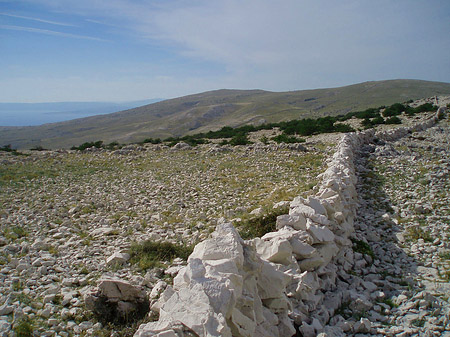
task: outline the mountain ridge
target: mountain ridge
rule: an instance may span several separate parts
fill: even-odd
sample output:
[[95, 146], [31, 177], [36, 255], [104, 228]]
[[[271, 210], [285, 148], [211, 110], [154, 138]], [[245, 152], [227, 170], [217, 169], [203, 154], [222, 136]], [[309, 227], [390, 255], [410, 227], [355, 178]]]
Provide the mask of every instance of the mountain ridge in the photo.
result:
[[341, 87], [278, 92], [259, 90], [220, 89], [166, 100], [143, 106], [113, 113], [82, 118], [68, 121], [28, 127], [0, 127], [0, 145], [11, 144], [14, 148], [22, 149], [40, 146], [47, 148], [67, 148], [89, 141], [101, 140], [106, 143], [114, 141], [121, 143], [135, 142], [151, 137], [164, 138], [214, 130], [227, 126], [238, 127], [249, 123], [276, 122], [287, 120], [342, 114], [363, 109], [437, 95], [450, 95], [450, 83], [399, 79], [400, 80], [370, 81]]

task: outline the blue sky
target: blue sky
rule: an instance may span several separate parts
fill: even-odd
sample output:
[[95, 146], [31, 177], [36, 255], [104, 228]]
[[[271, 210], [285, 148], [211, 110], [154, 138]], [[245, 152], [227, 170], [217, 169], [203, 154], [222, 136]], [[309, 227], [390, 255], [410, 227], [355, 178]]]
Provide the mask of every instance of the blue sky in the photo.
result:
[[0, 0], [0, 102], [109, 101], [125, 101], [152, 98], [169, 98], [221, 88], [258, 89], [281, 91], [332, 87], [374, 80], [405, 78], [450, 82], [450, 0], [352, 0], [134, 0]]

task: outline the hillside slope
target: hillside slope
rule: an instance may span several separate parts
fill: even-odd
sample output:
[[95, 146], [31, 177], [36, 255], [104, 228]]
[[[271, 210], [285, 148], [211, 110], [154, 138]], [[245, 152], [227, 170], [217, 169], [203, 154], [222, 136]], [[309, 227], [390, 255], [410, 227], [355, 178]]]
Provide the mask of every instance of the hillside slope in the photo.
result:
[[15, 148], [23, 149], [39, 145], [48, 148], [66, 148], [88, 141], [102, 140], [106, 143], [117, 141], [121, 143], [135, 142], [150, 137], [159, 137], [163, 138], [218, 129], [224, 126], [238, 126], [249, 123], [272, 122], [309, 117], [318, 117], [326, 115], [335, 115], [377, 106], [437, 95], [450, 95], [450, 83], [433, 82], [416, 80], [389, 80], [362, 83], [343, 87], [334, 88], [285, 92], [271, 92], [259, 90], [217, 90], [164, 101], [115, 113], [32, 127], [0, 127], [0, 145], [10, 144]]

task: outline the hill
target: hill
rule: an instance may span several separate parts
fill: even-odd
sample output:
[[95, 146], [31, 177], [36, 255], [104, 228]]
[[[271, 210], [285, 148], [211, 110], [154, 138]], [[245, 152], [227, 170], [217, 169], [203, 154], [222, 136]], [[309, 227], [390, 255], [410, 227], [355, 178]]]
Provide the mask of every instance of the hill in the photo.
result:
[[365, 82], [358, 84], [335, 88], [282, 92], [271, 92], [259, 90], [217, 90], [168, 100], [132, 109], [110, 114], [89, 117], [63, 122], [27, 127], [0, 127], [0, 145], [10, 144], [15, 148], [23, 149], [38, 146], [46, 148], [66, 148], [89, 141], [102, 140], [106, 143], [114, 141], [121, 143], [135, 142], [150, 137], [164, 138], [219, 129], [224, 126], [239, 126], [250, 123], [273, 122], [310, 117], [317, 117], [342, 114], [363, 109], [437, 95], [450, 95], [450, 83], [433, 82], [417, 80], [388, 80], [384, 81]]

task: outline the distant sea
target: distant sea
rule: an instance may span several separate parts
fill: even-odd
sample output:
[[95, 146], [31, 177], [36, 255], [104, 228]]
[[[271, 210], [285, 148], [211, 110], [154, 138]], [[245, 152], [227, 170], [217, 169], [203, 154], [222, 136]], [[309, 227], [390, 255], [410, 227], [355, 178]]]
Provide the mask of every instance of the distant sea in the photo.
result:
[[149, 104], [158, 102], [164, 99], [150, 99], [148, 100], [118, 103], [108, 102], [66, 102], [44, 103], [0, 103], [0, 126], [31, 126], [59, 122], [96, 115], [107, 114], [134, 108]]

